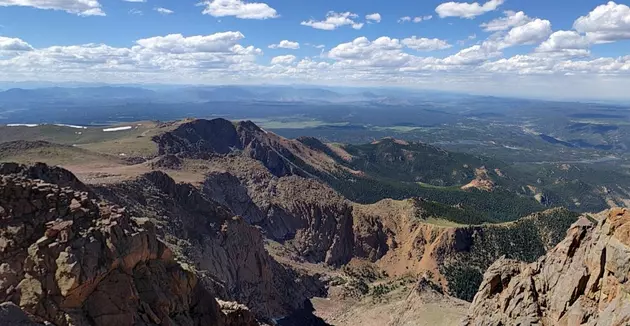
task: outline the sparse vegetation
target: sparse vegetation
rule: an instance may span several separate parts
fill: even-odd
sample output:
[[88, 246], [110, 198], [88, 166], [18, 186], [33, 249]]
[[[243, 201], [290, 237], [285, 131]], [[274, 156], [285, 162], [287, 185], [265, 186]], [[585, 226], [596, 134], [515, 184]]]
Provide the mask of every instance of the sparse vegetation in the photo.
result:
[[545, 254], [547, 249], [553, 247], [565, 237], [566, 231], [579, 215], [564, 209], [554, 209], [532, 215], [533, 216], [510, 223], [498, 225], [488, 225], [480, 227], [471, 227], [466, 231], [471, 237], [471, 246], [469, 250], [460, 252], [441, 268], [441, 272], [447, 279], [451, 294], [464, 300], [471, 301], [481, 282], [483, 273], [494, 261], [503, 256], [510, 259], [514, 259], [526, 262], [532, 262]]

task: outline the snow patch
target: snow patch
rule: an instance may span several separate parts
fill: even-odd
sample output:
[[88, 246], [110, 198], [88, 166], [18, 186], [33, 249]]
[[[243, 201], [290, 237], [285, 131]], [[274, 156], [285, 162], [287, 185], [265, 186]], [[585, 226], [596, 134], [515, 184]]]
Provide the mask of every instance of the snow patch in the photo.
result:
[[36, 127], [39, 125], [37, 124], [8, 124], [5, 126], [10, 127]]
[[121, 131], [128, 130], [132, 129], [132, 126], [123, 126], [121, 127], [116, 127], [103, 129], [104, 132], [108, 132]]
[[78, 129], [87, 129], [87, 127], [83, 126], [74, 125], [64, 124], [53, 124], [56, 126], [62, 127], [66, 127]]

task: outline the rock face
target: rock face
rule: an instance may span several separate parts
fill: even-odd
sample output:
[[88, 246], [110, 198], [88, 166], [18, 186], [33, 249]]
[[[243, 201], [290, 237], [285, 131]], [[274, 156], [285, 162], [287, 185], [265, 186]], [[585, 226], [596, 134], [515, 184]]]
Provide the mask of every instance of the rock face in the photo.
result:
[[227, 208], [212, 200], [198, 189], [188, 184], [178, 184], [165, 173], [157, 171], [143, 175], [136, 180], [114, 185], [95, 188], [100, 195], [111, 201], [123, 204], [136, 215], [147, 217], [157, 226], [159, 236], [165, 239], [178, 257], [194, 267], [205, 287], [215, 292], [220, 300], [235, 301], [246, 305], [259, 319], [267, 321], [286, 316], [295, 310], [301, 309], [305, 301], [311, 297], [325, 295], [324, 286], [316, 278], [299, 274], [290, 269], [286, 268], [270, 257], [264, 248], [263, 238], [259, 229], [247, 223], [243, 218], [234, 216]]
[[630, 324], [630, 213], [624, 209], [613, 209], [598, 216], [598, 221], [593, 222], [584, 217], [574, 224], [563, 241], [539, 260], [529, 265], [511, 260], [501, 259], [494, 263], [484, 275], [484, 280], [469, 311], [465, 325], [594, 325], [621, 326]]
[[202, 188], [204, 194], [228, 207], [236, 214], [242, 215], [248, 222], [261, 228], [267, 237], [276, 241], [289, 244], [306, 260], [316, 263], [322, 262], [337, 266], [348, 262], [353, 256], [353, 221], [351, 204], [329, 187], [316, 180], [295, 176], [276, 177], [260, 163], [248, 158], [232, 157], [216, 161], [218, 170], [208, 174]]
[[[92, 199], [88, 192], [79, 190], [83, 187], [66, 171], [41, 165], [30, 167], [1, 164], [0, 169], [0, 267], [0, 300], [13, 302], [31, 315], [58, 325], [191, 325], [205, 324], [231, 325], [230, 316], [223, 313], [212, 292], [204, 287], [194, 272], [176, 262], [170, 249], [156, 237], [154, 225], [147, 220], [131, 218], [125, 208]], [[241, 310], [241, 319], [249, 321], [244, 325], [256, 325], [253, 315], [246, 310]], [[46, 182], [33, 176], [45, 178], [52, 182]]]

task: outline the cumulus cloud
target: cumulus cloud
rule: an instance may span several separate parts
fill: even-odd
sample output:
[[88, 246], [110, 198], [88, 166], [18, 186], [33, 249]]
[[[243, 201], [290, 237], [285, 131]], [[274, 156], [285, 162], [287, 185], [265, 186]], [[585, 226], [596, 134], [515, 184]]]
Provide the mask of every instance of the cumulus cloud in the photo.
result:
[[11, 38], [0, 36], [0, 52], [5, 51], [18, 52], [29, 51], [34, 50], [32, 46], [26, 42], [18, 38]]
[[208, 0], [200, 3], [206, 7], [202, 13], [216, 17], [221, 17], [232, 16], [243, 19], [258, 19], [260, 20], [280, 17], [279, 16], [276, 10], [265, 3], [247, 2], [240, 0]]
[[53, 10], [59, 10], [82, 16], [105, 16], [105, 14], [102, 10], [101, 4], [96, 0], [0, 0], [0, 7], [5, 6], [23, 6], [32, 7], [40, 9]]
[[378, 13], [374, 13], [372, 14], [366, 15], [366, 17], [365, 17], [367, 21], [371, 21], [373, 22], [380, 23], [381, 21], [381, 15]]
[[431, 20], [434, 17], [431, 15], [427, 15], [425, 16], [419, 16], [415, 17], [405, 16], [398, 19], [398, 23], [404, 23], [408, 22], [419, 23], [423, 21]]
[[277, 44], [273, 44], [268, 46], [269, 48], [274, 49], [280, 48], [289, 49], [299, 49], [300, 47], [299, 43], [297, 42], [290, 41], [286, 40], [282, 40]]
[[502, 47], [507, 47], [517, 45], [535, 44], [544, 41], [552, 33], [551, 26], [551, 22], [547, 20], [536, 19], [523, 25], [512, 28], [507, 34], [502, 41]]
[[588, 50], [590, 43], [585, 36], [575, 31], [564, 31], [557, 31], [550, 35], [548, 39], [538, 46], [536, 50], [537, 52], [552, 53], [562, 53], [569, 56], [580, 56], [589, 54]]
[[356, 22], [358, 15], [350, 12], [338, 13], [331, 11], [326, 14], [326, 19], [321, 21], [310, 20], [301, 22], [301, 25], [323, 30], [334, 30], [340, 27], [345, 26], [350, 26], [354, 29], [360, 29], [363, 27], [363, 23]]
[[414, 36], [410, 38], [406, 38], [402, 40], [402, 44], [409, 48], [419, 51], [430, 51], [446, 49], [452, 47], [448, 42], [435, 38], [431, 39], [427, 38], [418, 38]]
[[166, 8], [160, 7], [156, 7], [158, 8], [154, 8], [154, 10], [161, 14], [165, 15], [169, 15], [174, 13], [174, 11]]
[[484, 42], [484, 43], [472, 46], [461, 50], [457, 53], [440, 60], [444, 65], [458, 66], [462, 65], [467, 66], [476, 65], [484, 62], [490, 59], [498, 57], [502, 54], [495, 43], [489, 42]]
[[172, 34], [165, 36], [161, 36], [137, 40], [136, 43], [144, 48], [159, 52], [181, 54], [181, 53], [224, 52], [228, 51], [241, 40], [245, 36], [240, 32], [234, 32], [230, 31], [203, 36], [195, 36], [185, 37], [181, 34]]
[[450, 17], [455, 17], [466, 18], [471, 19], [488, 12], [496, 10], [498, 7], [504, 3], [504, 0], [490, 0], [482, 5], [477, 2], [472, 3], [450, 2], [443, 3], [437, 6], [435, 10], [441, 18]]
[[295, 62], [296, 58], [296, 56], [292, 55], [284, 55], [282, 56], [277, 56], [272, 58], [271, 60], [271, 64], [274, 65], [289, 65]]
[[620, 40], [630, 39], [630, 7], [610, 1], [607, 4], [598, 6], [586, 16], [579, 17], [574, 23], [574, 29], [581, 33], [585, 33], [587, 38], [594, 43], [601, 43], [612, 42]]
[[332, 59], [337, 60], [343, 65], [347, 66], [364, 67], [391, 67], [400, 66], [406, 63], [410, 59], [410, 55], [402, 51], [403, 45], [400, 40], [387, 37], [380, 37], [372, 41], [365, 37], [360, 37], [350, 42], [342, 43], [331, 49], [328, 53], [328, 57]]
[[486, 31], [491, 32], [502, 31], [507, 30], [514, 27], [521, 26], [533, 20], [525, 14], [525, 13], [521, 11], [517, 12], [511, 11], [504, 11], [505, 17], [495, 19], [489, 22], [479, 25]]
[[[583, 79], [588, 86], [578, 91], [589, 90], [598, 78], [614, 78], [614, 83], [605, 84], [618, 92], [630, 83], [630, 56], [595, 58], [588, 56], [590, 47], [597, 43], [587, 36], [594, 29], [551, 32], [551, 21], [531, 18], [517, 12], [506, 12], [502, 18], [485, 23], [482, 27], [492, 33], [488, 38], [450, 55], [429, 55], [418, 51], [435, 51], [452, 47], [447, 41], [435, 38], [415, 36], [404, 38], [381, 37], [375, 38], [360, 37], [337, 44], [329, 44], [330, 51], [323, 50], [323, 45], [304, 44], [322, 49], [321, 55], [313, 57], [300, 57], [293, 55], [281, 55], [265, 60], [261, 49], [245, 44], [245, 36], [236, 30], [206, 35], [187, 36], [181, 34], [161, 35], [137, 40], [132, 47], [119, 47], [102, 44], [84, 44], [35, 48], [22, 39], [0, 36], [0, 79], [17, 81], [24, 80], [129, 82], [198, 83], [254, 82], [271, 81], [389, 85], [425, 85], [435, 88], [442, 84], [444, 88], [462, 87], [466, 90], [481, 87], [511, 89], [510, 82], [519, 82], [519, 92], [528, 83], [545, 91], [551, 89], [561, 79], [564, 88], [574, 92], [579, 92], [563, 78]], [[330, 29], [357, 24], [358, 16], [351, 13], [330, 13], [322, 23], [333, 25]], [[527, 44], [536, 46], [532, 52], [507, 56], [508, 48]], [[296, 49], [301, 45], [297, 41], [283, 40], [269, 48]], [[530, 47], [523, 47], [518, 50], [530, 51]]]

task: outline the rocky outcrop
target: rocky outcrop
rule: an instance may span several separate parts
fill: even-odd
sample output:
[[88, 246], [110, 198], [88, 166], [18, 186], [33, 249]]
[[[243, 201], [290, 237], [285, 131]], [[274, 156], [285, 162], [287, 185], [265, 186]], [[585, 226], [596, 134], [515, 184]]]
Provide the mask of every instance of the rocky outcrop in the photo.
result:
[[145, 218], [133, 218], [125, 208], [92, 198], [68, 171], [41, 165], [30, 167], [0, 164], [0, 300], [12, 302], [34, 317], [60, 325], [233, 325], [231, 318], [247, 321], [240, 325], [255, 325], [255, 319], [248, 310], [239, 309], [239, 313], [224, 313], [209, 288], [203, 285], [194, 270], [175, 262], [173, 252], [157, 237], [155, 225]]
[[306, 173], [292, 163], [298, 159], [281, 143], [284, 139], [273, 135], [269, 135], [253, 123], [249, 121], [245, 121], [234, 124], [228, 120], [222, 119], [205, 120], [199, 119], [182, 124], [172, 131], [157, 135], [153, 139], [158, 145], [160, 155], [169, 154], [175, 154], [187, 157], [198, 157], [205, 158], [209, 155], [218, 154], [224, 155], [240, 150], [244, 155], [260, 161], [276, 176]]
[[296, 176], [276, 177], [258, 162], [242, 157], [223, 158], [215, 163], [222, 169], [208, 173], [202, 189], [203, 193], [230, 208], [234, 213], [241, 214], [248, 222], [260, 227], [268, 238], [289, 245], [297, 251], [299, 255], [311, 262], [317, 263], [321, 262], [338, 266], [347, 262], [353, 257], [353, 224], [351, 204], [329, 187], [319, 181]]
[[529, 264], [503, 259], [496, 261], [488, 270], [470, 309], [464, 325], [594, 325], [621, 326], [630, 324], [630, 213], [625, 209], [613, 209], [608, 212], [600, 214], [595, 222], [584, 216], [571, 227], [565, 239], [536, 262]]
[[156, 171], [144, 175], [136, 180], [114, 185], [96, 188], [98, 193], [111, 201], [121, 203], [135, 214], [147, 217], [156, 224], [160, 237], [165, 239], [178, 257], [186, 262], [196, 270], [205, 287], [216, 293], [219, 299], [227, 301], [236, 301], [247, 306], [259, 319], [268, 321], [272, 319], [286, 316], [303, 307], [304, 302], [314, 295], [325, 295], [324, 287], [316, 277], [300, 274], [279, 264], [265, 251], [262, 234], [259, 229], [247, 223], [243, 218], [234, 216], [227, 208], [214, 201], [198, 189], [188, 184], [178, 184], [163, 172]]

